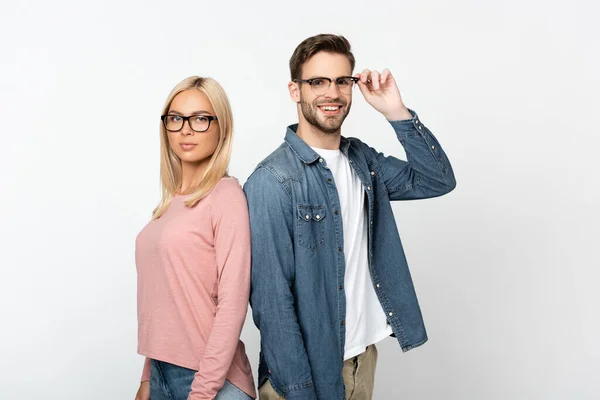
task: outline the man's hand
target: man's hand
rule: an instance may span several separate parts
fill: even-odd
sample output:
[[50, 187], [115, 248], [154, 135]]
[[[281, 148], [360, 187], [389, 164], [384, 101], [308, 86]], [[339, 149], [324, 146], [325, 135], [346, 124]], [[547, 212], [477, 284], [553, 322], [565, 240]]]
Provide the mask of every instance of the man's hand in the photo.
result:
[[150, 400], [150, 381], [142, 381], [140, 385], [139, 389], [136, 395], [135, 400]]
[[385, 116], [389, 120], [399, 120], [412, 119], [412, 115], [404, 105], [398, 88], [394, 78], [388, 69], [384, 69], [382, 73], [366, 69], [361, 73], [354, 76], [359, 79], [358, 84], [361, 92], [368, 103], [374, 108]]

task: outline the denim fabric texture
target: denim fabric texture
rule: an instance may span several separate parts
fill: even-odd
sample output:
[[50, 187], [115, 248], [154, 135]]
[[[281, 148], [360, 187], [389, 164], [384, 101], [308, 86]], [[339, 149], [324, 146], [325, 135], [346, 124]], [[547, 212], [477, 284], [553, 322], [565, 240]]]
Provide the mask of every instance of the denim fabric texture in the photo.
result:
[[[151, 360], [150, 400], [187, 400], [191, 390], [191, 386], [194, 376], [197, 371], [178, 366], [165, 362], [155, 360]], [[226, 380], [223, 387], [218, 392], [214, 400], [248, 400], [252, 398], [240, 389], [227, 380]]]
[[[252, 242], [252, 273], [251, 304], [254, 321], [261, 334], [258, 387], [269, 379], [275, 391], [289, 400], [302, 399], [345, 400], [345, 392], [342, 373], [345, 340], [344, 243], [340, 203], [332, 173], [323, 159], [296, 134], [298, 124], [288, 126], [284, 142], [256, 167], [244, 186], [249, 205]], [[406, 153], [407, 161], [378, 152], [358, 139], [342, 137], [340, 149], [349, 159], [351, 166], [363, 184], [367, 199], [369, 269], [377, 296], [402, 350], [407, 351], [427, 342], [426, 330], [392, 209], [391, 201], [423, 199], [441, 196], [453, 190], [456, 184], [451, 164], [438, 141], [413, 110], [413, 119], [389, 122]]]

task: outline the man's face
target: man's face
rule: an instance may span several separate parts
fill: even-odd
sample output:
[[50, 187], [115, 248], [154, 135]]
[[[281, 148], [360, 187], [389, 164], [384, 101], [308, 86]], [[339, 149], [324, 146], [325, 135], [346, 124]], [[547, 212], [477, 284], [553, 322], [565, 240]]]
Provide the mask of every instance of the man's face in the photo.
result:
[[[352, 76], [351, 64], [345, 55], [325, 52], [319, 52], [311, 58], [302, 66], [301, 80], [313, 79], [312, 84], [305, 82], [299, 84], [299, 102], [304, 119], [311, 125], [326, 134], [334, 134], [339, 132], [342, 124], [349, 112], [351, 107], [353, 82], [347, 78]], [[328, 80], [319, 78], [329, 78], [332, 82]]]

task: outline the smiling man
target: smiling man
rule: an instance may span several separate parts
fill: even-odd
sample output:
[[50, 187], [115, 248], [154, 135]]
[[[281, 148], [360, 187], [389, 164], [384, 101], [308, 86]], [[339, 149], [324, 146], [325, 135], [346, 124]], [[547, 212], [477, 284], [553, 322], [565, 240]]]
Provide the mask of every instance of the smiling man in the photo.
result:
[[[405, 107], [393, 76], [388, 70], [379, 72], [366, 69], [354, 75], [355, 60], [349, 43], [343, 36], [318, 35], [305, 40], [297, 47], [290, 60], [291, 81], [288, 86], [291, 99], [297, 104], [299, 122], [287, 128], [284, 142], [258, 165], [244, 186], [249, 205], [252, 240], [252, 274], [251, 303], [254, 321], [261, 333], [259, 384], [260, 399], [311, 399], [334, 400], [372, 398], [377, 352], [376, 343], [393, 334], [404, 352], [426, 343], [427, 337], [420, 309], [392, 211], [390, 201], [438, 197], [454, 190], [455, 180], [451, 166], [439, 143], [414, 112]], [[366, 102], [386, 118], [406, 152], [408, 161], [384, 155], [355, 138], [341, 136], [341, 125], [351, 109], [353, 89], [357, 84]], [[365, 131], [366, 136], [377, 134]]]

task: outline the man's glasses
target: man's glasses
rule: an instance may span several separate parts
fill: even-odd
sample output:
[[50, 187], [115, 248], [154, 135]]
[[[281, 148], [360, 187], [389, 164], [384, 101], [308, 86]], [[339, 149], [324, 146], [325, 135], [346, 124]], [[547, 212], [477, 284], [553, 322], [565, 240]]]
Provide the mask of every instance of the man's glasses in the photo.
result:
[[331, 78], [321, 77], [317, 77], [309, 79], [295, 79], [292, 81], [299, 83], [307, 83], [310, 85], [311, 89], [315, 95], [320, 96], [326, 94], [334, 80], [340, 92], [346, 94], [350, 94], [355, 84], [358, 82], [358, 78], [354, 77], [347, 76], [343, 76], [332, 80]]
[[187, 121], [191, 129], [195, 132], [202, 132], [207, 131], [210, 127], [211, 121], [217, 120], [217, 116], [203, 115], [199, 115], [185, 116], [169, 114], [167, 115], [162, 115], [161, 119], [165, 128], [171, 132], [175, 132], [180, 131], [183, 127], [185, 121]]

